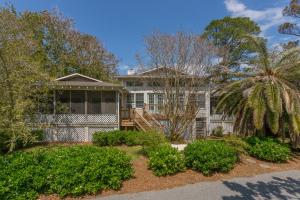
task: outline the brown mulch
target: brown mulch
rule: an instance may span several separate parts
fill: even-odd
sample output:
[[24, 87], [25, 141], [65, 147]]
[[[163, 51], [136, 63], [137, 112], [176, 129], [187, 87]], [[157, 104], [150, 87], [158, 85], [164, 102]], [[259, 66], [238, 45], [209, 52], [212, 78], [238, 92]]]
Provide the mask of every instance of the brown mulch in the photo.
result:
[[[104, 191], [98, 195], [104, 196], [117, 194], [132, 193], [146, 191], [168, 189], [176, 187], [194, 183], [212, 181], [228, 179], [235, 177], [241, 177], [254, 176], [260, 174], [273, 172], [280, 171], [292, 170], [296, 169], [300, 170], [300, 156], [298, 155], [293, 157], [289, 162], [285, 163], [278, 164], [261, 161], [250, 157], [243, 156], [240, 161], [235, 167], [234, 169], [227, 174], [217, 173], [209, 177], [205, 176], [200, 173], [190, 170], [177, 174], [173, 176], [161, 177], [157, 177], [153, 175], [152, 171], [147, 168], [147, 158], [142, 156], [133, 162], [133, 166], [135, 171], [134, 178], [124, 182], [122, 188], [118, 191], [110, 190]], [[44, 200], [57, 200], [60, 198], [56, 195], [52, 195], [48, 196], [41, 195], [39, 199]], [[84, 196], [76, 199], [90, 199], [96, 196]], [[70, 200], [75, 198], [65, 198]]]

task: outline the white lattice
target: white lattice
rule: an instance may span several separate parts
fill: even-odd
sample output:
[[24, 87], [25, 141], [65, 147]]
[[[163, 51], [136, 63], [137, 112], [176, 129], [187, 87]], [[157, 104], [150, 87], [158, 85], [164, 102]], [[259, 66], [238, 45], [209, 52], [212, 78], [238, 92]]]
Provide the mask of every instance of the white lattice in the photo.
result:
[[94, 123], [97, 124], [101, 123], [106, 124], [111, 124], [118, 123], [118, 118], [116, 114], [58, 114], [54, 115], [41, 115], [40, 118], [40, 122], [42, 123], [55, 124], [62, 124], [66, 125], [71, 124], [90, 124]]
[[85, 138], [85, 128], [83, 127], [54, 127], [46, 129], [45, 141], [51, 141], [70, 142], [82, 142], [86, 141]]
[[81, 142], [92, 141], [92, 137], [95, 132], [102, 131], [108, 132], [119, 128], [115, 124], [115, 126], [99, 127], [92, 127], [82, 126], [78, 127], [74, 126], [60, 127], [50, 127], [46, 129], [45, 134], [45, 141], [50, 142], [58, 141], [61, 142]]

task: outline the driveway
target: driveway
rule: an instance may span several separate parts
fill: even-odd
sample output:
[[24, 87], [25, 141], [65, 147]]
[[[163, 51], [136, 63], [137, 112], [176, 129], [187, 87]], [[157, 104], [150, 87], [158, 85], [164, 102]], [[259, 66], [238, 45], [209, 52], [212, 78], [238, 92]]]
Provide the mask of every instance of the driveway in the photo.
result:
[[259, 199], [282, 200], [300, 200], [300, 170], [294, 170], [292, 171], [279, 172], [260, 175], [253, 177], [236, 178], [222, 181], [210, 182], [204, 182], [166, 190], [145, 192], [104, 197], [98, 197], [97, 200], [219, 200], [255, 200]]

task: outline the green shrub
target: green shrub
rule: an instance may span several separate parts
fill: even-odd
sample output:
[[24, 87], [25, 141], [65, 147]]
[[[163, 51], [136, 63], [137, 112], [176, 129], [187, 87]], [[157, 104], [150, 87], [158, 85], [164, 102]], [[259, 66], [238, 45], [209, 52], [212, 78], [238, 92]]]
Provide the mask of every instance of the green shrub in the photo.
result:
[[100, 146], [114, 146], [124, 144], [129, 145], [127, 146], [141, 145], [145, 147], [145, 149], [154, 147], [158, 145], [159, 144], [167, 142], [163, 134], [155, 132], [145, 132], [131, 131], [127, 131], [115, 130], [117, 131], [105, 132], [98, 132], [93, 134], [93, 138], [92, 140], [95, 145]]
[[40, 149], [29, 152], [18, 152], [8, 155], [0, 157], [0, 199], [36, 199], [38, 194], [45, 193], [47, 194], [56, 193], [63, 197], [67, 195], [77, 196], [84, 194], [96, 193], [104, 189], [116, 189], [120, 188], [123, 181], [131, 177], [133, 172], [129, 157], [119, 150], [112, 148], [101, 148], [90, 146], [74, 146], [70, 147], [59, 147], [48, 149]]
[[178, 150], [174, 148], [169, 145], [164, 144], [156, 147], [156, 148], [149, 152], [149, 168], [153, 170], [154, 174], [157, 176], [162, 176], [171, 175], [185, 170], [185, 163], [184, 158], [182, 154], [178, 152]]
[[124, 135], [123, 131], [115, 130], [117, 131], [103, 132], [98, 132], [93, 134], [93, 136], [92, 140], [95, 145], [100, 146], [113, 146], [120, 145], [124, 143]]
[[228, 136], [227, 136], [223, 138], [224, 142], [228, 144], [230, 146], [234, 148], [238, 153], [247, 155], [248, 153], [249, 144], [242, 138], [234, 135], [230, 135]]
[[291, 152], [290, 148], [286, 145], [279, 143], [279, 141], [275, 139], [269, 138], [250, 137], [245, 140], [249, 143], [248, 151], [250, 155], [263, 160], [274, 162], [286, 162], [290, 157]]
[[222, 141], [204, 140], [199, 140], [187, 145], [184, 151], [187, 167], [188, 167], [201, 172], [205, 175], [209, 175], [215, 172], [229, 172], [234, 166], [238, 160], [238, 154], [236, 150], [228, 145]]
[[168, 142], [166, 138], [162, 133], [158, 132], [147, 132], [144, 136], [142, 144], [143, 146], [143, 151], [146, 156], [153, 150], [154, 150], [159, 146], [163, 144], [168, 144]]
[[[15, 143], [15, 149], [18, 149], [24, 147], [28, 147], [33, 145], [38, 142], [42, 141], [44, 136], [44, 131], [41, 129], [35, 129], [37, 130], [32, 130], [30, 134], [30, 139], [25, 142], [23, 139], [18, 139]], [[11, 136], [7, 134], [6, 133], [6, 132], [0, 130], [0, 153], [6, 153], [9, 149], [9, 145], [11, 138]]]
[[35, 140], [35, 142], [41, 142], [44, 138], [44, 130], [42, 129], [34, 129], [36, 130], [32, 130], [31, 133]]
[[135, 131], [124, 131], [124, 143], [129, 146], [142, 145], [143, 143], [143, 141], [144, 135], [147, 133]]
[[215, 128], [212, 130], [212, 136], [219, 137], [223, 137], [224, 135], [224, 130], [222, 126], [219, 126]]

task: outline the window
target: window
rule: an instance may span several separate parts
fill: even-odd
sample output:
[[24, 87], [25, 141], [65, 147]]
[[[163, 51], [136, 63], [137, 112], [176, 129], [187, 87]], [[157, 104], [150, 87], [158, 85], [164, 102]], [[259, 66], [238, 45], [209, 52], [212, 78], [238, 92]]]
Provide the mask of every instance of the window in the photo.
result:
[[134, 82], [132, 81], [127, 81], [126, 84], [126, 86], [130, 87], [134, 86]]
[[149, 109], [149, 111], [154, 111], [155, 109], [155, 94], [148, 94]]
[[216, 110], [216, 109], [218, 102], [218, 97], [215, 97], [211, 96], [210, 101], [210, 113], [213, 114], [220, 114], [222, 113], [218, 113]]
[[163, 102], [164, 98], [163, 100], [163, 94], [157, 94], [157, 98], [158, 110], [161, 111], [163, 107]]
[[126, 84], [126, 86], [131, 87], [135, 87], [133, 86], [139, 87], [143, 86], [143, 82], [139, 81], [127, 81]]
[[184, 94], [179, 94], [179, 103], [178, 101], [179, 105], [179, 109], [181, 110], [184, 110], [184, 101], [185, 97]]
[[71, 113], [76, 114], [85, 114], [85, 91], [71, 91]]
[[148, 82], [148, 86], [153, 87], [160, 87], [161, 85], [161, 83], [157, 81], [152, 81], [154, 82]]
[[134, 86], [141, 87], [143, 86], [143, 82], [139, 81], [136, 81]]
[[88, 103], [87, 108], [87, 114], [101, 114], [101, 92], [97, 91], [88, 91], [87, 94]]
[[143, 108], [144, 106], [144, 93], [136, 93], [136, 103], [135, 101], [136, 105], [136, 108]]

